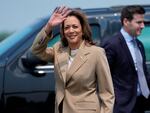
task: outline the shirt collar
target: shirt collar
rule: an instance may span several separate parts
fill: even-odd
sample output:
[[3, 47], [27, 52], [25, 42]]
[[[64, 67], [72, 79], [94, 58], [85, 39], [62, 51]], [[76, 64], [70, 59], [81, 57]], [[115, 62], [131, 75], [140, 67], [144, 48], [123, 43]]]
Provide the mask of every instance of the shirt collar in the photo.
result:
[[121, 32], [126, 42], [131, 42], [133, 39], [133, 37], [128, 34], [122, 27], [120, 31]]

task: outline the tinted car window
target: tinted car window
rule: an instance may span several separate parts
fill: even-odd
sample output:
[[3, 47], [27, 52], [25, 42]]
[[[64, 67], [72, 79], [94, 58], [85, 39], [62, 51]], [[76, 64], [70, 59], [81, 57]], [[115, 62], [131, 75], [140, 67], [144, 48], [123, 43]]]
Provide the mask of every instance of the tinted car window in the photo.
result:
[[92, 33], [92, 37], [94, 41], [94, 43], [95, 41], [98, 46], [100, 43], [101, 38], [100, 40], [101, 36], [100, 32], [101, 34], [100, 30], [100, 26], [97, 24], [93, 24], [91, 25]]
[[54, 44], [60, 40], [60, 34], [56, 34], [58, 35], [55, 35], [53, 39], [48, 42], [48, 47], [52, 47]]
[[147, 67], [150, 74], [150, 35], [149, 37], [150, 33], [150, 24], [146, 24], [145, 28], [143, 29], [142, 34], [137, 38], [142, 41], [145, 49], [146, 55], [146, 62], [147, 60], [146, 64], [147, 62]]
[[150, 35], [149, 37], [150, 33], [150, 25], [146, 25], [142, 32], [142, 34], [137, 38], [142, 41], [144, 45], [146, 53], [146, 57], [147, 61], [150, 61]]

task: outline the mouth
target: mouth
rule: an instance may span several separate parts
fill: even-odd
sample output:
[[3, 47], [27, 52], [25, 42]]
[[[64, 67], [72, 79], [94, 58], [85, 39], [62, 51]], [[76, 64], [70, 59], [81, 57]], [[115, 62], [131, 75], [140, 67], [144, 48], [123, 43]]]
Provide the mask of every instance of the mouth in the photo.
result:
[[70, 39], [75, 39], [77, 35], [71, 35], [67, 37]]
[[140, 28], [139, 33], [142, 33], [142, 29], [141, 30]]

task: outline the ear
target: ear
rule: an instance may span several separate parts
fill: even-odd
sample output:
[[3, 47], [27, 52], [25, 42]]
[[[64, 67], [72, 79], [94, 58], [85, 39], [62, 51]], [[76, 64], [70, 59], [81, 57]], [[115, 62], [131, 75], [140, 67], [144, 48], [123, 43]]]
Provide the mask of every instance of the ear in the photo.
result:
[[124, 26], [128, 26], [129, 22], [130, 21], [126, 18], [124, 18], [123, 23]]

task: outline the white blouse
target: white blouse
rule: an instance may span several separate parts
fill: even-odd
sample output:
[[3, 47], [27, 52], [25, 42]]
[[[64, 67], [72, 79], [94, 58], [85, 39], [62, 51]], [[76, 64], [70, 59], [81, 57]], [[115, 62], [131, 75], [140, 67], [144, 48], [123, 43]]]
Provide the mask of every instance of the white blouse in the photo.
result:
[[68, 69], [69, 69], [73, 61], [75, 56], [76, 56], [78, 49], [74, 49], [76, 50], [71, 50], [70, 53], [68, 64]]

